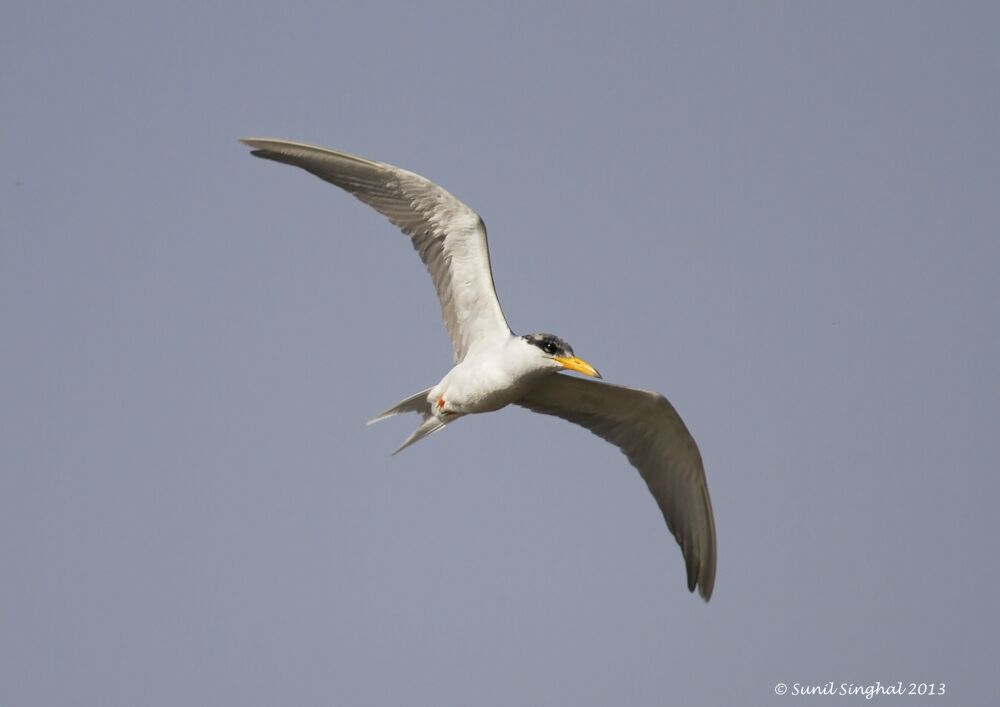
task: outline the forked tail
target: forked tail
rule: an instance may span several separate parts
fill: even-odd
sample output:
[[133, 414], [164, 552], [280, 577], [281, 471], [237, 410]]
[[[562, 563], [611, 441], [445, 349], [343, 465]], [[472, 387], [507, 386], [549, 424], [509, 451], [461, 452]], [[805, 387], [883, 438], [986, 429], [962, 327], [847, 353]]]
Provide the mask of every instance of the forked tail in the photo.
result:
[[426, 398], [432, 388], [428, 388], [407, 398], [379, 414], [368, 422], [369, 425], [401, 413], [414, 412], [421, 414], [422, 422], [418, 427], [403, 443], [400, 447], [393, 452], [393, 456], [423, 438], [442, 428], [447, 422], [435, 416]]

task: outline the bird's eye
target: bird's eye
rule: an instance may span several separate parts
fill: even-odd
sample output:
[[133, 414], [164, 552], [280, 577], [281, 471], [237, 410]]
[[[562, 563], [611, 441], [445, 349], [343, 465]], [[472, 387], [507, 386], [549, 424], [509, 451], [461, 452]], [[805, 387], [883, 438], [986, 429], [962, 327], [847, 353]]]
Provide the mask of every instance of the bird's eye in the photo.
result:
[[553, 342], [548, 342], [544, 344], [543, 350], [548, 354], [556, 354], [557, 348]]

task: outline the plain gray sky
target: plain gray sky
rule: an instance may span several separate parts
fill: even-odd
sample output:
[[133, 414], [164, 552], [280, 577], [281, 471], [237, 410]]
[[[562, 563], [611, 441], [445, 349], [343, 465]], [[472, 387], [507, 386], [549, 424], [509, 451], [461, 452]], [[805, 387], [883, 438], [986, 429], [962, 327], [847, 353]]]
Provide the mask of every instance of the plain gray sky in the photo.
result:
[[[0, 705], [650, 705], [791, 704], [804, 698], [774, 696], [775, 683], [945, 682], [948, 693], [933, 704], [996, 704], [998, 412], [1000, 401], [1000, 12], [996, 3], [545, 4], [477, 3], [43, 3], [14, 0], [0, 14]], [[253, 159], [235, 139], [252, 134], [316, 142], [403, 166], [439, 182], [480, 212], [489, 227], [498, 292], [515, 331], [556, 331], [611, 381], [662, 390], [678, 408], [704, 452], [719, 534], [716, 594], [708, 606], [686, 591], [681, 555], [640, 479], [616, 450], [575, 426], [516, 410], [465, 420], [393, 459], [388, 455], [417, 423], [411, 416], [364, 428], [370, 414], [440, 379], [451, 357], [430, 282], [405, 239], [374, 212], [310, 175]]]

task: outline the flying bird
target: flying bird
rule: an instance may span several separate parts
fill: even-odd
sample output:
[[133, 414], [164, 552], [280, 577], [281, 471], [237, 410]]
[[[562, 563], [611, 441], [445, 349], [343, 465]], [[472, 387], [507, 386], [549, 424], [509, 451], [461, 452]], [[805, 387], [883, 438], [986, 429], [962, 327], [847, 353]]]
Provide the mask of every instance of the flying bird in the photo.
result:
[[[491, 412], [512, 404], [578, 424], [619, 448], [646, 482], [681, 550], [686, 566], [688, 590], [696, 590], [707, 601], [712, 594], [716, 571], [716, 540], [714, 519], [701, 456], [696, 444], [674, 407], [659, 393], [598, 382], [599, 373], [559, 337], [546, 333], [515, 335], [509, 327], [499, 304], [493, 281], [484, 222], [477, 213], [441, 187], [410, 171], [331, 149], [286, 140], [249, 138], [240, 141], [252, 148], [254, 156], [299, 167], [343, 189], [379, 212], [409, 237], [433, 280], [454, 352], [454, 366], [438, 383], [407, 398], [376, 416], [371, 423], [405, 412], [419, 413], [421, 422], [396, 453], [466, 415]], [[577, 372], [587, 378], [562, 375], [563, 370]]]

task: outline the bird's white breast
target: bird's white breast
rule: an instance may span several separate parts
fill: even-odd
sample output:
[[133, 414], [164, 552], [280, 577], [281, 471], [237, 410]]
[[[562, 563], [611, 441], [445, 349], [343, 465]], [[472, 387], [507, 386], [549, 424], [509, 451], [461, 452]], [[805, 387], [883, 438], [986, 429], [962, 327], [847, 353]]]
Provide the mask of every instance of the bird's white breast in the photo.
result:
[[[464, 360], [455, 366], [430, 392], [428, 400], [433, 410], [453, 414], [466, 414], [495, 411], [517, 400], [542, 376], [550, 373], [549, 369], [539, 366], [539, 360], [518, 337], [512, 337], [498, 345], [470, 351]], [[443, 399], [443, 405], [437, 404]]]

